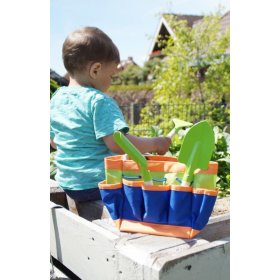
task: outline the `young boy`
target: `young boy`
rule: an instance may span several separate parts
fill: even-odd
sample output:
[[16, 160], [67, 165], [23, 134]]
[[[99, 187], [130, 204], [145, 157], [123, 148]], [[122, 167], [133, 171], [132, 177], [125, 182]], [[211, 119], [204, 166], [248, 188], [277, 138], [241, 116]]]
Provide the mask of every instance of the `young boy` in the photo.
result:
[[111, 97], [105, 94], [110, 85], [112, 76], [118, 72], [118, 66], [120, 62], [119, 51], [110, 38], [98, 28], [86, 27], [75, 31], [68, 36], [63, 45], [63, 57], [64, 65], [70, 76], [69, 86], [59, 88], [51, 100], [50, 116], [51, 122], [51, 146], [57, 149], [55, 159], [57, 167], [56, 180], [65, 193], [77, 202], [100, 199], [98, 183], [105, 179], [104, 168], [104, 158], [116, 154], [124, 153], [114, 141], [112, 136], [115, 131], [121, 131], [143, 153], [155, 152], [159, 154], [166, 154], [172, 141], [166, 137], [142, 138], [128, 134], [129, 129], [117, 104]]

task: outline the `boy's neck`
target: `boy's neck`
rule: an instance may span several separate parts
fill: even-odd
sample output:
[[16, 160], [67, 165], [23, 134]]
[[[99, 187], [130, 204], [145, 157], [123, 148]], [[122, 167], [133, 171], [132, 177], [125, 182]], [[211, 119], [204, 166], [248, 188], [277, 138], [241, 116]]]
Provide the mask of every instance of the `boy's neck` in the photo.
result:
[[85, 81], [82, 81], [74, 78], [70, 76], [69, 79], [69, 85], [67, 86], [90, 86], [90, 84]]

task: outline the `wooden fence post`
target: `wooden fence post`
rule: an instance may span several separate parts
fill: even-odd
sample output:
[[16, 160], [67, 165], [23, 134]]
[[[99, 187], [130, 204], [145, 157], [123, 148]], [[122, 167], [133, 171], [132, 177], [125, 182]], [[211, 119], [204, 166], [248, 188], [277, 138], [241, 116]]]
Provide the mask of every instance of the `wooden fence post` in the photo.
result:
[[130, 124], [134, 125], [134, 103], [130, 103]]

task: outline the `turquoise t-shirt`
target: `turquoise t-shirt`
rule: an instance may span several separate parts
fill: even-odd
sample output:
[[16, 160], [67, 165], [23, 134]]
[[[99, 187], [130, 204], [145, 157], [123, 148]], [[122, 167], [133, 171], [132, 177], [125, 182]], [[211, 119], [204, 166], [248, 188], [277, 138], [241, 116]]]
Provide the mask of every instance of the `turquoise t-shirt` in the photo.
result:
[[50, 112], [50, 124], [51, 128], [50, 135], [57, 147], [57, 151], [55, 155], [55, 160], [57, 167], [57, 173], [55, 178], [61, 187], [68, 190], [84, 190], [98, 187], [98, 183], [105, 179], [104, 164], [104, 158], [108, 156], [114, 155], [114, 153], [108, 149], [102, 138], [103, 137], [119, 130], [127, 133], [129, 129], [125, 121], [121, 111], [114, 99], [98, 90], [91, 87], [70, 86], [72, 87], [63, 87], [59, 88], [51, 99]]

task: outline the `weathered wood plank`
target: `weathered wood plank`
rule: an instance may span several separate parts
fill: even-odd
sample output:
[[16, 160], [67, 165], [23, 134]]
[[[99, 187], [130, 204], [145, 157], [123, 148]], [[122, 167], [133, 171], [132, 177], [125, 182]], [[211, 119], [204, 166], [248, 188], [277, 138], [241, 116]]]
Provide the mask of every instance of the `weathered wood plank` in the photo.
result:
[[[227, 215], [212, 217], [205, 229], [205, 232], [196, 238], [190, 239], [174, 238], [170, 237], [149, 235], [138, 233], [122, 233], [117, 230], [110, 219], [101, 220], [97, 220], [90, 222], [62, 208], [62, 209], [51, 209], [51, 254], [70, 269], [83, 280], [102, 279], [107, 280], [113, 280], [117, 279], [128, 280], [132, 279], [137, 280], [149, 280], [186, 279], [190, 280], [205, 279], [226, 280], [229, 276], [229, 239], [218, 240], [229, 235], [229, 225], [226, 221], [230, 217]], [[219, 229], [219, 222], [228, 228], [219, 234], [215, 231]], [[210, 233], [206, 234], [208, 226]]]
[[158, 279], [165, 280], [180, 280], [191, 279], [189, 280], [205, 279], [226, 280], [230, 279], [230, 264], [229, 243], [229, 239], [225, 237], [225, 239], [212, 242], [208, 244], [204, 244], [198, 247], [191, 248], [185, 256], [183, 253], [181, 253], [174, 255], [170, 254], [158, 259], [156, 265], [159, 269]]
[[54, 203], [62, 206], [68, 209], [67, 201], [66, 199], [66, 195], [64, 191], [60, 188], [55, 180], [50, 179], [50, 201], [54, 202]]
[[207, 240], [209, 241], [213, 241], [218, 240], [225, 237], [229, 237], [230, 235], [230, 215], [229, 213], [221, 215], [210, 217], [208, 224], [205, 227], [197, 236], [198, 238], [202, 238]]
[[[98, 226], [72, 213], [64, 208], [51, 208], [51, 223], [50, 227], [51, 245], [51, 255], [53, 256], [67, 267], [83, 280], [101, 279], [108, 280], [119, 279], [115, 277], [116, 266], [117, 264], [116, 257], [116, 250], [114, 247], [114, 241], [119, 238], [115, 234], [105, 230]], [[51, 207], [55, 206], [52, 202]]]
[[156, 265], [157, 259], [163, 256], [168, 255], [174, 253], [184, 252], [184, 256], [190, 248], [198, 246], [209, 243], [208, 241], [201, 239], [186, 239], [167, 237], [163, 236], [145, 235], [138, 238], [130, 238], [121, 242], [120, 241], [116, 247], [119, 251], [119, 269], [122, 273], [122, 277], [121, 279], [125, 280], [132, 279], [136, 280], [147, 279], [159, 279], [159, 272], [161, 268]]
[[[50, 277], [51, 275], [50, 279], [53, 280], [72, 280], [67, 276], [58, 268], [54, 265], [53, 267], [51, 264], [51, 273]], [[52, 271], [53, 269], [53, 273], [52, 275]]]

